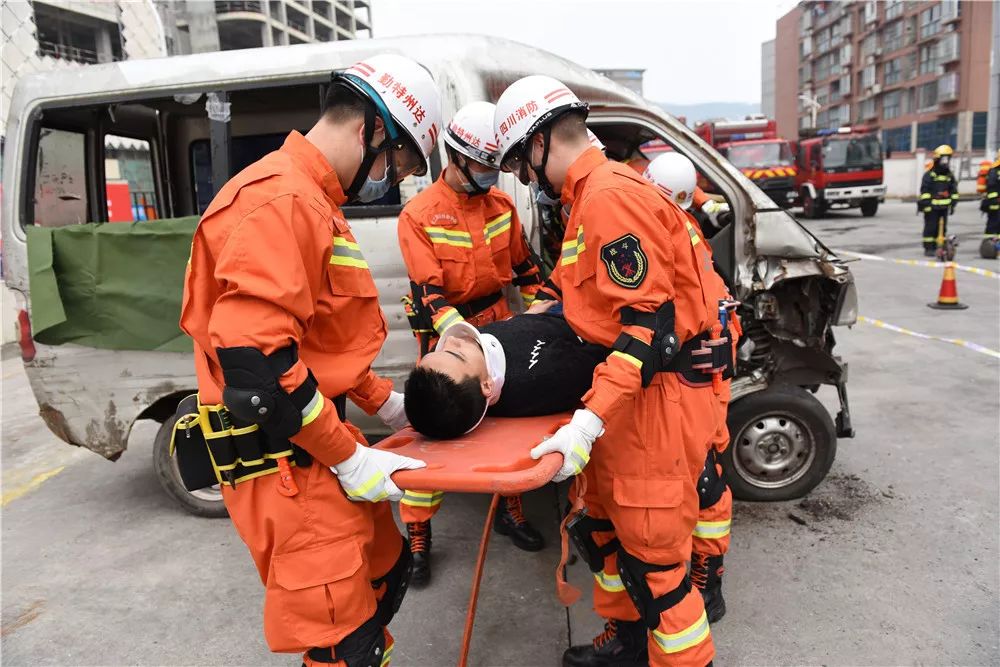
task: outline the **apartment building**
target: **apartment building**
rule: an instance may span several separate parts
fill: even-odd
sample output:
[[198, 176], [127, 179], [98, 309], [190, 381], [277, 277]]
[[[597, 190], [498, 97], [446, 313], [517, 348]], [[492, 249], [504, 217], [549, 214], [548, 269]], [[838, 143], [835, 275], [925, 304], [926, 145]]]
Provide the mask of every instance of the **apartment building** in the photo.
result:
[[825, 128], [856, 124], [879, 128], [886, 151], [906, 153], [947, 143], [964, 152], [984, 150], [986, 144], [993, 3], [954, 0], [912, 1], [901, 0], [844, 2], [813, 0], [802, 2], [778, 20], [775, 43], [775, 114], [780, 134], [790, 138], [807, 128]]
[[218, 0], [212, 3], [201, 0], [158, 0], [167, 22], [173, 28], [168, 29], [172, 55], [176, 54], [346, 40], [372, 36], [371, 6], [369, 0]]

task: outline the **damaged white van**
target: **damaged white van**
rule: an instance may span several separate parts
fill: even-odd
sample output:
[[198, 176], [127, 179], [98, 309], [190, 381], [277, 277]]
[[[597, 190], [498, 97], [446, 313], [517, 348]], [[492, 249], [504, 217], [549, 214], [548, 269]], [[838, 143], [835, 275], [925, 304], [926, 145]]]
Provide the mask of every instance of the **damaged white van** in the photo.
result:
[[[18, 83], [10, 108], [3, 167], [2, 233], [5, 281], [20, 296], [19, 322], [24, 364], [43, 419], [57, 437], [115, 461], [124, 451], [136, 419], [160, 421], [153, 462], [166, 490], [192, 513], [208, 516], [225, 513], [217, 489], [187, 493], [167, 452], [177, 402], [196, 388], [190, 344], [177, 327], [184, 267], [194, 226], [217, 190], [231, 175], [280, 145], [289, 130], [306, 130], [315, 122], [331, 72], [379, 52], [403, 53], [429, 68], [440, 86], [445, 118], [470, 101], [494, 101], [512, 81], [529, 74], [546, 74], [562, 80], [590, 105], [589, 127], [607, 145], [609, 157], [622, 160], [648, 150], [676, 150], [692, 158], [708, 190], [731, 205], [732, 219], [711, 241], [718, 269], [739, 301], [744, 331], [729, 421], [733, 441], [723, 460], [736, 496], [763, 501], [801, 496], [823, 480], [835, 456], [837, 438], [852, 436], [846, 389], [847, 365], [834, 354], [834, 327], [856, 322], [857, 298], [852, 274], [843, 262], [695, 134], [659, 108], [586, 68], [525, 45], [486, 37], [432, 36], [415, 38], [324, 43], [123, 62], [25, 77]], [[396, 218], [403, 204], [440, 174], [444, 152], [439, 146], [427, 177], [409, 179], [376, 204], [344, 208], [374, 275], [391, 330], [375, 369], [401, 383], [416, 359], [416, 346], [399, 301], [409, 285], [396, 240]], [[554, 262], [551, 239], [561, 239], [557, 215], [535, 206], [527, 189], [505, 174], [499, 185], [513, 196], [532, 243], [548, 266]], [[841, 409], [833, 418], [812, 394], [823, 384], [836, 388]], [[377, 438], [381, 425], [354, 410], [350, 418]]]

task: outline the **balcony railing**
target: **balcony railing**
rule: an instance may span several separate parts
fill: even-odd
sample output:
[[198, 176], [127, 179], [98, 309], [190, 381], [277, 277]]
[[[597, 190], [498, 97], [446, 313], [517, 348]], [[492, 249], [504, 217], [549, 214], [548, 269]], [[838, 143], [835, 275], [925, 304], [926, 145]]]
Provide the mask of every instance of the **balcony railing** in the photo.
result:
[[55, 58], [90, 64], [98, 64], [98, 54], [94, 51], [52, 42], [43, 41], [39, 41], [39, 54], [42, 56], [49, 56]]
[[263, 2], [256, 0], [218, 0], [215, 2], [216, 12], [220, 14], [238, 12], [243, 12], [264, 13]]

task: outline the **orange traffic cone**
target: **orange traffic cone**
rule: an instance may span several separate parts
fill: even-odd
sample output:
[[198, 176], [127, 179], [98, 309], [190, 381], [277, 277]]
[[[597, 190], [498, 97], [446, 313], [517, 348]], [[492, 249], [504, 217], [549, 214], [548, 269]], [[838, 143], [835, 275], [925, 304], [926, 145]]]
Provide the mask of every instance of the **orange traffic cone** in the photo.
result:
[[968, 306], [959, 302], [956, 277], [954, 266], [951, 262], [946, 264], [937, 302], [927, 304], [929, 308], [950, 310], [967, 309]]

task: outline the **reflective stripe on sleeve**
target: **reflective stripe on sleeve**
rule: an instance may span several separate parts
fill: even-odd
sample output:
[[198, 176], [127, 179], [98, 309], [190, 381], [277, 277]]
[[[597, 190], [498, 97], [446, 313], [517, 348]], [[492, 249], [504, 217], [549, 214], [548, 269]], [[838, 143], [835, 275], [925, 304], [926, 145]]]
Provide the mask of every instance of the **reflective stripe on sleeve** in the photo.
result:
[[311, 400], [302, 411], [302, 421], [301, 426], [305, 427], [316, 419], [322, 411], [325, 403], [323, 395], [317, 390]]
[[599, 587], [604, 590], [612, 593], [625, 591], [625, 587], [620, 576], [607, 574], [603, 571], [593, 573], [596, 582]]
[[641, 370], [643, 363], [640, 359], [637, 358], [632, 355], [614, 349], [610, 356], [615, 357], [621, 358], [635, 366]]
[[400, 502], [407, 505], [417, 507], [432, 507], [442, 504], [444, 493], [440, 491], [429, 492], [425, 492], [404, 490], [404, 495]]
[[438, 316], [434, 319], [433, 326], [439, 335], [452, 325], [460, 321], [464, 321], [462, 315], [453, 307], [446, 307], [438, 312]]
[[365, 260], [358, 245], [343, 237], [335, 236], [333, 239], [333, 251], [330, 260], [331, 265], [347, 266], [362, 269], [369, 269], [369, 266]]
[[694, 537], [706, 539], [720, 539], [730, 534], [731, 528], [731, 520], [723, 521], [697, 521], [693, 534]]

